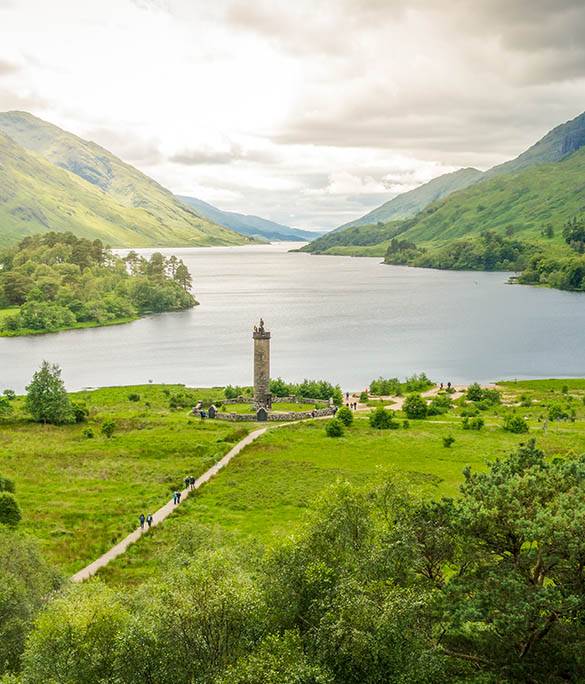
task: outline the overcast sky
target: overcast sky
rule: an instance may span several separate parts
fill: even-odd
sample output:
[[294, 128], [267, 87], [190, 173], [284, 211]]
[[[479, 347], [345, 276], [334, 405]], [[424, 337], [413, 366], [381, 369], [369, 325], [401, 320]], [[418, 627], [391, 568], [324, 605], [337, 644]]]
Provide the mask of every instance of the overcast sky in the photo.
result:
[[23, 109], [101, 144], [178, 193], [192, 195], [226, 209], [258, 214], [286, 224], [313, 229], [331, 228], [359, 216], [397, 194], [461, 166], [487, 167], [517, 155], [551, 128], [585, 111], [585, 0], [217, 0], [0, 0], [0, 110]]

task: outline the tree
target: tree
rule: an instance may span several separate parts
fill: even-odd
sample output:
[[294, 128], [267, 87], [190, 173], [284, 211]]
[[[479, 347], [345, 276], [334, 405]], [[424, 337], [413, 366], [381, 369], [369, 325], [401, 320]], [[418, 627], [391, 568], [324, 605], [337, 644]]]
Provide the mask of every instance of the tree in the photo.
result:
[[585, 680], [585, 662], [582, 657], [585, 640], [585, 590], [583, 568], [585, 553], [585, 457], [548, 461], [532, 440], [508, 458], [491, 462], [487, 472], [474, 473], [467, 467], [460, 497], [453, 510], [453, 533], [462, 538], [464, 572], [455, 573], [446, 586], [442, 599], [442, 647], [453, 659], [472, 663], [481, 671], [490, 672], [495, 681], [544, 682]]
[[27, 386], [26, 407], [36, 422], [49, 423], [58, 425], [73, 422], [74, 416], [72, 406], [61, 378], [61, 370], [58, 365], [43, 361], [40, 370], [34, 374], [31, 383]]
[[14, 494], [8, 491], [0, 491], [0, 523], [14, 529], [22, 519], [20, 508]]
[[420, 394], [411, 394], [406, 397], [403, 406], [403, 410], [408, 419], [422, 419], [426, 417], [428, 409], [426, 402], [421, 396]]
[[173, 278], [180, 286], [185, 292], [190, 292], [192, 285], [192, 278], [188, 268], [185, 264], [181, 261], [176, 268]]
[[335, 417], [343, 423], [348, 428], [353, 422], [354, 416], [353, 418], [353, 413], [348, 406], [342, 406], [337, 410]]
[[68, 684], [94, 684], [98, 682], [113, 682], [117, 671], [117, 654], [119, 639], [130, 619], [127, 608], [117, 595], [100, 582], [93, 582], [88, 585], [77, 585], [61, 596], [51, 601], [36, 621], [36, 626], [28, 642], [23, 664], [24, 681], [29, 682], [60, 682]]
[[48, 598], [61, 584], [61, 578], [41, 557], [36, 542], [31, 538], [0, 526], [0, 616], [0, 675], [10, 672], [17, 672], [20, 668], [20, 661], [26, 639], [38, 610], [45, 604]]
[[13, 413], [13, 408], [9, 399], [5, 396], [0, 396], [0, 418], [9, 416]]
[[386, 410], [383, 406], [379, 406], [369, 415], [369, 423], [372, 428], [381, 430], [390, 429], [397, 429], [399, 426], [398, 422], [393, 419], [393, 415], [391, 411]]
[[327, 436], [335, 438], [343, 436], [344, 432], [344, 426], [342, 422], [336, 418], [334, 418], [326, 422], [325, 431]]

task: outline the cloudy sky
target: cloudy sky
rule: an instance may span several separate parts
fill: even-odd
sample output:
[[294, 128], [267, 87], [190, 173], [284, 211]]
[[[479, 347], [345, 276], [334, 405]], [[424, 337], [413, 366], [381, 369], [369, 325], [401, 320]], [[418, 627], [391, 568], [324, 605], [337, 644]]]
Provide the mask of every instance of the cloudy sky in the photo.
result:
[[24, 109], [101, 144], [180, 194], [196, 196], [225, 209], [254, 213], [288, 224], [311, 229], [331, 228], [359, 216], [397, 194], [461, 166], [487, 167], [517, 155], [552, 127], [585, 111], [585, 4], [584, 0], [247, 0], [0, 0], [0, 110]]

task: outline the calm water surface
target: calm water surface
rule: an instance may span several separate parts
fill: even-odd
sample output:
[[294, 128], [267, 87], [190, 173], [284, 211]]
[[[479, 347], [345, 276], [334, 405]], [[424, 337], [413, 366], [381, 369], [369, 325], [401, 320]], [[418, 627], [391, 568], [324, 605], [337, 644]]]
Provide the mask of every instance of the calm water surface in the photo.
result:
[[160, 250], [183, 258], [193, 274], [195, 293], [201, 305], [187, 312], [153, 316], [128, 325], [27, 338], [0, 338], [0, 386], [21, 391], [43, 359], [60, 363], [69, 389], [149, 382], [180, 382], [195, 386], [251, 383], [251, 329], [261, 315], [272, 333], [272, 374], [292, 380], [322, 377], [341, 383], [344, 388], [360, 389], [376, 376], [403, 376], [423, 370], [438, 381], [492, 381], [496, 379], [585, 376], [585, 295], [507, 285], [507, 274], [446, 272], [380, 265], [380, 258], [326, 257], [286, 253], [294, 246], [289, 243], [254, 247]]

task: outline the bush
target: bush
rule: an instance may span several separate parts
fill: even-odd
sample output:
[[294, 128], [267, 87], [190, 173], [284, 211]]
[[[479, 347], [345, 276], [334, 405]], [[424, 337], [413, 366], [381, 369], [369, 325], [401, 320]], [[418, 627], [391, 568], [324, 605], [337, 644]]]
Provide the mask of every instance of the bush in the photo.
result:
[[371, 381], [369, 388], [370, 393], [375, 396], [397, 396], [401, 394], [401, 384], [398, 378], [390, 378], [386, 379], [380, 376], [379, 378]]
[[94, 437], [94, 433], [93, 429], [88, 427], [83, 430], [82, 434], [84, 438], [89, 439], [93, 439]]
[[107, 420], [102, 423], [101, 432], [105, 437], [109, 439], [113, 436], [116, 426], [115, 422], [111, 420]]
[[15, 487], [13, 480], [2, 476], [0, 476], [0, 492], [7, 492], [14, 493]]
[[484, 404], [481, 408], [489, 407], [493, 405], [501, 403], [501, 395], [499, 391], [495, 389], [482, 388], [478, 383], [474, 383], [469, 386], [466, 395], [468, 400], [471, 401]]
[[229, 385], [224, 388], [224, 395], [226, 399], [235, 399], [244, 394], [242, 387], [238, 386], [233, 386]]
[[403, 407], [403, 410], [408, 419], [423, 419], [427, 416], [428, 408], [425, 400], [418, 394], [410, 394], [405, 400]]
[[84, 403], [74, 402], [71, 404], [75, 422], [80, 423], [85, 422], [89, 416], [89, 411], [87, 407]]
[[419, 374], [415, 374], [407, 378], [404, 384], [404, 390], [409, 393], [416, 392], [414, 393], [423, 391], [432, 387], [434, 383], [427, 377], [425, 373], [421, 373]]
[[463, 430], [473, 430], [480, 431], [484, 426], [484, 421], [482, 417], [478, 416], [469, 418], [465, 416], [462, 423]]
[[561, 406], [557, 404], [549, 405], [548, 415], [549, 421], [555, 421], [568, 420], [570, 416], [568, 412], [564, 410]]
[[[359, 401], [362, 403], [367, 403], [368, 399], [369, 401], [369, 396], [367, 392], [366, 391], [362, 391], [359, 396]], [[584, 398], [584, 403], [585, 401], [585, 396]]]
[[335, 438], [340, 437], [344, 434], [344, 430], [343, 423], [339, 420], [337, 418], [333, 418], [326, 423], [325, 429], [327, 436]]
[[0, 523], [13, 528], [17, 526], [21, 519], [21, 512], [15, 497], [11, 492], [5, 491], [0, 492]]
[[410, 427], [410, 423], [408, 419], [404, 419], [402, 424], [404, 429], [409, 429]]
[[527, 433], [529, 429], [527, 422], [520, 416], [514, 415], [507, 415], [504, 420], [503, 429], [506, 431], [517, 434]]
[[396, 429], [399, 427], [399, 423], [394, 420], [392, 412], [387, 410], [383, 406], [379, 406], [369, 415], [369, 423], [372, 428], [381, 430], [388, 429]]
[[139, 394], [137, 393], [130, 393], [128, 396], [128, 400], [131, 402], [139, 402], [141, 398]]
[[190, 407], [194, 402], [193, 398], [189, 395], [183, 392], [172, 394], [169, 400], [169, 407], [173, 410]]
[[6, 417], [11, 415], [13, 411], [13, 408], [8, 398], [4, 396], [0, 396], [0, 417]]
[[343, 423], [348, 428], [353, 422], [354, 417], [352, 411], [348, 407], [344, 406], [339, 408], [337, 412], [335, 417]]
[[455, 440], [455, 439], [452, 435], [448, 435], [443, 437], [442, 440], [443, 445], [445, 448], [449, 448], [454, 444]]
[[431, 416], [436, 415], [441, 415], [447, 413], [452, 407], [452, 399], [448, 394], [442, 393], [433, 398], [430, 403], [428, 407], [427, 415]]
[[3, 395], [8, 401], [12, 401], [16, 399], [16, 393], [11, 389], [6, 389], [3, 391]]

